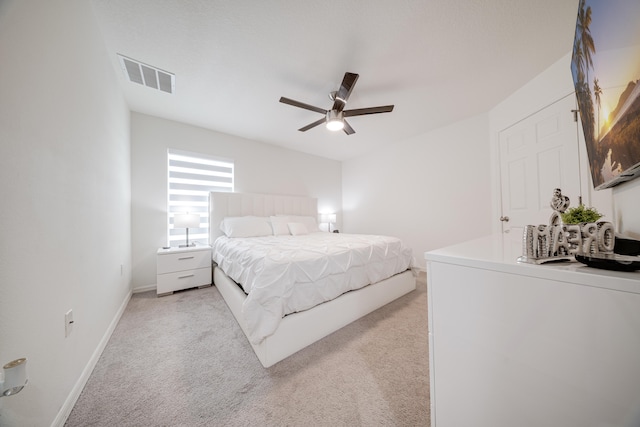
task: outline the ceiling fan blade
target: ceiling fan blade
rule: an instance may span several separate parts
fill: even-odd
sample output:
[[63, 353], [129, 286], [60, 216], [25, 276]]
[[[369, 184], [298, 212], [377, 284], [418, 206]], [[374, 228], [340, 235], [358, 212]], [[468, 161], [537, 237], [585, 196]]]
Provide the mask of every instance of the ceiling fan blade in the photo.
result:
[[385, 113], [393, 111], [394, 105], [388, 105], [386, 106], [372, 107], [366, 108], [347, 110], [343, 111], [344, 117], [349, 117], [381, 113]]
[[307, 104], [284, 97], [281, 97], [279, 101], [286, 104], [305, 109], [323, 114], [327, 114], [327, 110]]
[[326, 120], [326, 118], [322, 118], [310, 124], [299, 129], [299, 131], [304, 132], [321, 124], [325, 122]]
[[336, 93], [334, 104], [332, 110], [342, 111], [343, 110], [359, 76], [358, 74], [346, 72], [340, 87]]
[[349, 124], [346, 120], [343, 121], [344, 125], [344, 129], [343, 127], [344, 132], [348, 135], [354, 134], [355, 132], [355, 131]]

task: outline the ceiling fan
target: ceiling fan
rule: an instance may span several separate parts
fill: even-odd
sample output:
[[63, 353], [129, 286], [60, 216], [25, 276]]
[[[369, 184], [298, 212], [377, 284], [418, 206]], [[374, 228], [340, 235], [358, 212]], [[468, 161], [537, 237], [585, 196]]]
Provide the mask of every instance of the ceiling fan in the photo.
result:
[[326, 116], [299, 129], [299, 131], [304, 132], [326, 122], [326, 127], [330, 130], [337, 131], [342, 129], [348, 136], [356, 132], [345, 119], [347, 117], [390, 112], [394, 109], [394, 105], [364, 108], [358, 109], [344, 110], [345, 106], [359, 76], [358, 74], [346, 72], [339, 89], [329, 94], [330, 99], [334, 102], [331, 109], [327, 110], [297, 101], [284, 97], [280, 97], [280, 102], [319, 113]]

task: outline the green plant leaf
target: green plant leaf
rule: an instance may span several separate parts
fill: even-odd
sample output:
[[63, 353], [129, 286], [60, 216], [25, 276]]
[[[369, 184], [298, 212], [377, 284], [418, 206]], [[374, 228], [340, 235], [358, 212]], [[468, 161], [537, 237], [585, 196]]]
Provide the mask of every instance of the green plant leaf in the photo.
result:
[[570, 208], [565, 212], [560, 215], [564, 224], [571, 224], [590, 223], [595, 222], [603, 216], [603, 215], [598, 212], [597, 209], [582, 205], [572, 208]]

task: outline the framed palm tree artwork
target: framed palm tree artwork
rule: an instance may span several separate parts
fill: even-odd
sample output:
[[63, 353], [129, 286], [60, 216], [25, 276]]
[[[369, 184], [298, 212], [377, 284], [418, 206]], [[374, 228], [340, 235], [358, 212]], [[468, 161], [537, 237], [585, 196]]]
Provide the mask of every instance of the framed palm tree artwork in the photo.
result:
[[571, 68], [593, 184], [596, 189], [608, 188], [640, 176], [640, 0], [579, 0]]

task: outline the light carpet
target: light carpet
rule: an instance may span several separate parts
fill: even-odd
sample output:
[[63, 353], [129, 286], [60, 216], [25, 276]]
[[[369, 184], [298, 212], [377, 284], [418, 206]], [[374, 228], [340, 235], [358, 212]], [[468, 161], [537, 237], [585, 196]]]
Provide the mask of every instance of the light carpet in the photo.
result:
[[134, 294], [65, 425], [71, 426], [429, 426], [429, 400], [427, 308], [426, 282], [421, 275], [416, 290], [341, 329], [269, 368], [262, 367], [243, 333], [215, 287], [189, 290], [158, 298], [153, 291]]

